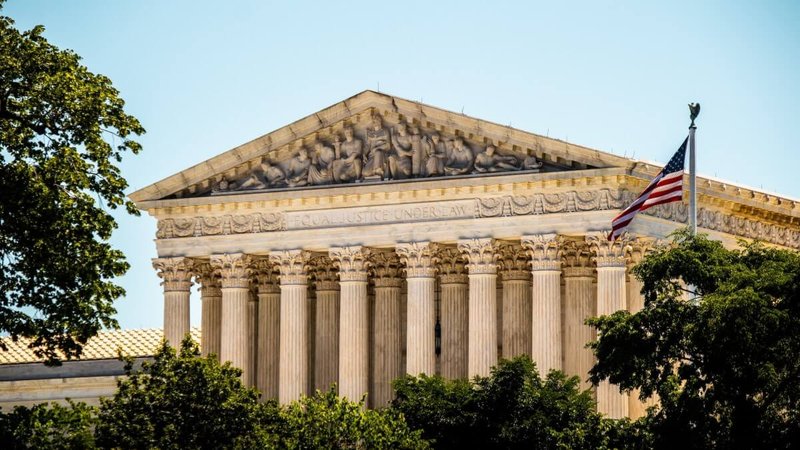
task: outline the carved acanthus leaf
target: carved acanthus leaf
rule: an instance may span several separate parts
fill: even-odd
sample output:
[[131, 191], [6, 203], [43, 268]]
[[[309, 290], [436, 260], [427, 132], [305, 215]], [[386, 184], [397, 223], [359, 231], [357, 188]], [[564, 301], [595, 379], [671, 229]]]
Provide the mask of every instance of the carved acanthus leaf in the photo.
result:
[[326, 255], [318, 255], [310, 258], [308, 265], [309, 273], [314, 282], [317, 291], [332, 290], [338, 290], [339, 288], [338, 272], [332, 260]]
[[469, 275], [476, 274], [495, 274], [497, 270], [497, 261], [499, 256], [496, 252], [496, 245], [493, 238], [480, 238], [463, 240], [458, 242], [458, 249], [468, 261], [467, 267]]
[[222, 288], [249, 288], [252, 271], [251, 265], [252, 263], [252, 256], [240, 253], [235, 254], [230, 254], [212, 255], [210, 259], [210, 265], [221, 275], [221, 284]]
[[259, 294], [275, 293], [279, 293], [280, 291], [279, 273], [274, 263], [270, 261], [269, 257], [260, 257], [258, 258], [254, 258], [252, 265], [252, 272], [257, 290]]
[[425, 242], [413, 242], [411, 243], [401, 243], [396, 245], [396, 252], [405, 268], [407, 278], [427, 278], [434, 277], [436, 272], [436, 264], [438, 260], [437, 251], [439, 246], [435, 243]]
[[306, 285], [308, 280], [307, 269], [307, 263], [310, 258], [310, 252], [299, 249], [281, 250], [270, 252], [269, 256], [269, 260], [278, 267], [280, 275], [280, 281], [281, 285]]
[[509, 243], [505, 243], [498, 246], [499, 264], [503, 280], [525, 280], [530, 279], [530, 260], [525, 250], [522, 246]]
[[163, 280], [162, 283], [165, 292], [176, 291], [189, 291], [191, 286], [191, 279], [194, 274], [194, 262], [191, 258], [179, 257], [172, 257], [170, 258], [156, 258], [152, 260], [153, 266], [157, 271], [159, 277]]
[[212, 266], [208, 260], [195, 259], [193, 264], [196, 281], [200, 283], [201, 296], [206, 297], [217, 297], [221, 296], [221, 281], [220, 276]]
[[539, 234], [537, 235], [529, 235], [521, 237], [521, 242], [527, 253], [531, 261], [531, 271], [548, 270], [561, 270], [561, 261], [560, 254], [561, 246], [564, 240], [563, 236], [555, 234]]
[[604, 231], [592, 234], [587, 236], [586, 239], [589, 244], [593, 259], [596, 261], [597, 268], [612, 267], [625, 267], [631, 250], [630, 243], [630, 236], [626, 233], [624, 233], [612, 241], [608, 239], [609, 231]]
[[402, 283], [401, 271], [402, 271], [400, 260], [397, 254], [393, 252], [374, 252], [371, 256], [372, 265], [370, 271], [375, 287], [400, 287]]
[[366, 282], [368, 279], [368, 269], [370, 265], [369, 257], [370, 249], [360, 246], [349, 246], [347, 247], [338, 247], [329, 249], [329, 254], [334, 266], [339, 270], [339, 278], [341, 282], [353, 281]]
[[466, 265], [465, 259], [457, 248], [451, 247], [441, 247], [438, 254], [438, 271], [441, 284], [466, 284], [468, 280]]

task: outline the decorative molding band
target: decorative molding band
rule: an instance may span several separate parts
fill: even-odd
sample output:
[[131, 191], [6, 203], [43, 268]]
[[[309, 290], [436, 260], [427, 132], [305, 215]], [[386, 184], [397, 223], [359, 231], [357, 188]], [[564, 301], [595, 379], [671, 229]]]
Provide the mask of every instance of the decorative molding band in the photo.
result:
[[[611, 210], [621, 210], [637, 196], [629, 190], [604, 189], [523, 195], [486, 197], [437, 203], [350, 208], [340, 210], [261, 213], [218, 216], [199, 216], [191, 218], [166, 218], [158, 221], [157, 239], [166, 239], [269, 232], [302, 229], [326, 228], [474, 218], [488, 218]], [[800, 250], [800, 230], [781, 225], [766, 223], [701, 207], [698, 210], [698, 227], [749, 239], [758, 239], [766, 242]], [[688, 209], [686, 204], [676, 202], [650, 208], [641, 214], [680, 223], [687, 223]]]
[[285, 219], [283, 213], [251, 213], [253, 214], [214, 216], [199, 216], [191, 218], [166, 218], [158, 221], [156, 238], [163, 239], [223, 235], [255, 233], [278, 231], [282, 231], [286, 229]]

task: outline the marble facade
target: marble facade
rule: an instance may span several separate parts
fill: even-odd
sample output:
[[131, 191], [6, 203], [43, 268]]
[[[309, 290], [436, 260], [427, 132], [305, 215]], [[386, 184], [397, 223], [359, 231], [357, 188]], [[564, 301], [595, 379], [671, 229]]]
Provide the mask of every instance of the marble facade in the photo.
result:
[[[594, 337], [584, 318], [621, 309], [637, 310], [642, 307], [639, 282], [629, 276], [630, 266], [686, 221], [686, 205], [675, 203], [656, 207], [639, 216], [625, 237], [610, 244], [604, 236], [612, 218], [640, 192], [659, 167], [382, 94], [367, 91], [131, 194], [132, 200], [158, 220], [154, 266], [163, 280], [165, 337], [174, 345], [189, 329], [189, 293], [193, 283], [201, 287], [203, 350], [242, 368], [244, 382], [259, 387], [264, 397], [287, 402], [336, 382], [340, 394], [356, 401], [366, 394], [369, 407], [381, 407], [391, 401], [391, 381], [402, 374], [438, 373], [449, 378], [486, 375], [499, 358], [530, 354], [541, 371], [561, 370], [586, 380], [593, 356], [584, 346]], [[800, 202], [701, 177], [698, 181], [700, 230], [732, 246], [738, 238], [758, 238], [777, 246], [800, 249]], [[612, 417], [640, 416], [644, 403], [606, 383], [595, 388], [599, 409]]]

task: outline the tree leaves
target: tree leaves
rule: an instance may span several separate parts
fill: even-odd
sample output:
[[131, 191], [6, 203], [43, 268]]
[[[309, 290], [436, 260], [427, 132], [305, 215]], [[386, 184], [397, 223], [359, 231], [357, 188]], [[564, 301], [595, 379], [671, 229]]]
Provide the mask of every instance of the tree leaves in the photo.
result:
[[113, 301], [124, 294], [124, 290], [110, 280], [124, 274], [129, 268], [122, 254], [107, 243], [117, 224], [106, 210], [124, 206], [129, 213], [139, 214], [124, 194], [127, 184], [116, 165], [125, 153], [138, 153], [142, 147], [131, 137], [143, 134], [144, 130], [137, 120], [124, 112], [124, 102], [108, 78], [89, 71], [73, 51], [57, 49], [43, 37], [44, 27], [38, 26], [26, 32], [16, 31], [10, 18], [0, 15], [0, 331], [9, 333], [12, 338], [30, 337], [36, 355], [56, 365], [61, 357], [79, 357], [83, 343], [104, 327], [115, 327]]

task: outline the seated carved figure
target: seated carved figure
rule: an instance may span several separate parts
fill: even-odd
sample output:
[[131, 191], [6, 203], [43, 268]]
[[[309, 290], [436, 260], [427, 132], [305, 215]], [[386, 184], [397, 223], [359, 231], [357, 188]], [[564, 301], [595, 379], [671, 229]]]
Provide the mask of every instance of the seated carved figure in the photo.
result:
[[362, 175], [362, 166], [363, 146], [362, 141], [354, 137], [354, 133], [352, 128], [349, 127], [344, 130], [345, 139], [344, 143], [340, 141], [338, 135], [335, 137], [334, 146], [336, 150], [336, 159], [332, 164], [332, 172], [334, 180], [338, 182], [346, 182], [356, 180], [360, 180]]
[[383, 127], [380, 116], [375, 113], [371, 119], [371, 125], [366, 132], [366, 146], [362, 174], [364, 178], [377, 177], [383, 179], [389, 176], [386, 155], [391, 149], [391, 139], [389, 131]]
[[317, 185], [328, 184], [333, 181], [332, 164], [335, 159], [335, 154], [334, 150], [317, 141], [314, 145], [314, 151], [309, 169], [308, 179], [311, 185]]
[[399, 123], [396, 128], [396, 133], [392, 133], [392, 142], [393, 150], [388, 159], [391, 178], [396, 180], [408, 178], [412, 172], [413, 145], [412, 136], [408, 134], [407, 128], [404, 123]]
[[480, 173], [516, 170], [520, 169], [518, 161], [516, 157], [511, 155], [505, 156], [497, 154], [496, 149], [492, 144], [486, 147], [484, 152], [480, 153], [476, 156], [474, 165], [475, 171]]
[[475, 157], [471, 149], [466, 145], [461, 137], [457, 137], [454, 142], [447, 159], [444, 169], [446, 175], [458, 175], [471, 173], [474, 165]]
[[425, 142], [427, 157], [425, 168], [425, 176], [440, 176], [444, 174], [444, 165], [447, 158], [447, 149], [445, 144], [437, 133], [433, 133]]
[[249, 189], [261, 189], [275, 187], [283, 185], [286, 183], [286, 176], [281, 168], [272, 164], [267, 158], [263, 158], [259, 168], [247, 179], [238, 187], [242, 190]]
[[306, 186], [308, 183], [309, 168], [311, 164], [311, 160], [308, 157], [308, 152], [305, 148], [301, 146], [294, 157], [289, 162], [286, 175], [287, 177], [287, 183], [289, 187], [295, 187]]
[[536, 170], [540, 169], [543, 165], [542, 161], [538, 161], [536, 157], [532, 155], [530, 155], [525, 158], [521, 167], [526, 170]]

